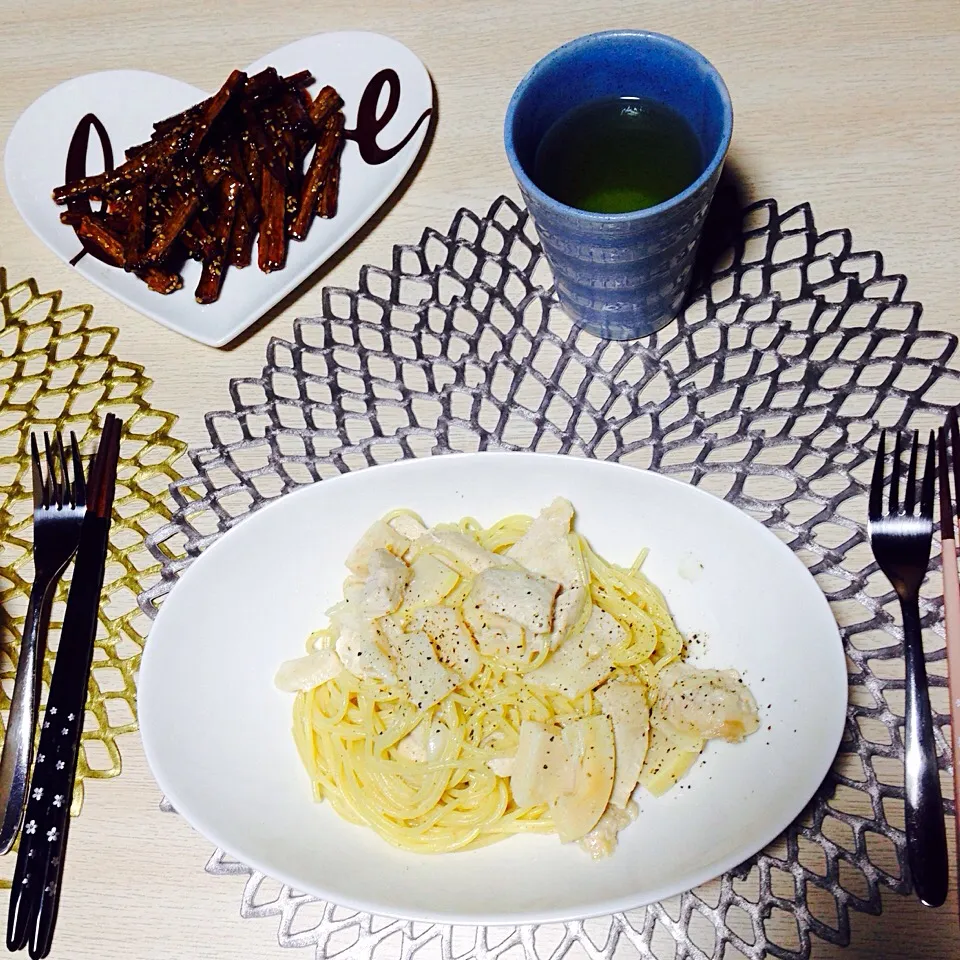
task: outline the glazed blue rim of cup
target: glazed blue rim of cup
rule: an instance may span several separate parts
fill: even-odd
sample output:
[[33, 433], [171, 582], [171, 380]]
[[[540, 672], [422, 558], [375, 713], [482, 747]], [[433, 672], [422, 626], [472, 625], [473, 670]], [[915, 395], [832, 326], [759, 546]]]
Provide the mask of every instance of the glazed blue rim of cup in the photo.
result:
[[[732, 137], [733, 113], [729, 92], [720, 74], [710, 61], [694, 48], [675, 38], [652, 31], [616, 29], [585, 35], [564, 44], [546, 55], [530, 69], [515, 89], [508, 106], [504, 122], [504, 142], [508, 160], [523, 191], [533, 196], [544, 206], [564, 215], [574, 215], [597, 223], [634, 221], [652, 217], [681, 203], [699, 190], [715, 173], [724, 160]], [[699, 177], [681, 192], [654, 206], [621, 213], [602, 213], [587, 211], [562, 203], [543, 191], [532, 179], [518, 156], [514, 132], [518, 110], [529, 89], [543, 74], [552, 71], [571, 56], [587, 52], [592, 47], [602, 47], [611, 40], [639, 41], [638, 45], [653, 44], [688, 62], [691, 67], [699, 70], [706, 81], [712, 84], [719, 99], [722, 112], [720, 136], [713, 154]], [[610, 96], [636, 96], [638, 91], [625, 89], [609, 92]], [[586, 98], [574, 102], [583, 102]]]

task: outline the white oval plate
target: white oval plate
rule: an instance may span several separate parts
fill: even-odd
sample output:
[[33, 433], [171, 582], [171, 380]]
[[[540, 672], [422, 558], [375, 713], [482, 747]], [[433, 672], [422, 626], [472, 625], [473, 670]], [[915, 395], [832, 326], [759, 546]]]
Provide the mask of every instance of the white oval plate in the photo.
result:
[[[400, 462], [321, 482], [283, 498], [239, 524], [197, 559], [163, 605], [144, 652], [139, 685], [140, 729], [149, 765], [166, 796], [196, 829], [241, 861], [302, 891], [372, 913], [432, 921], [477, 924], [544, 922], [600, 915], [640, 906], [689, 889], [732, 868], [776, 838], [800, 813], [828, 772], [843, 732], [848, 682], [841, 640], [827, 602], [806, 568], [771, 532], [723, 500], [654, 473], [594, 460], [520, 453], [479, 453]], [[520, 836], [480, 850], [435, 856], [398, 852], [370, 830], [343, 822], [327, 805], [315, 804], [291, 737], [292, 697], [273, 689], [273, 676], [281, 660], [302, 654], [306, 636], [325, 621], [324, 612], [339, 596], [347, 553], [371, 521], [397, 506], [413, 508], [430, 524], [471, 515], [486, 524], [514, 512], [535, 513], [557, 495], [569, 497], [577, 511], [576, 526], [605, 558], [629, 565], [643, 545], [651, 549], [644, 570], [664, 591], [681, 630], [705, 632], [707, 650], [698, 663], [740, 669], [761, 705], [762, 729], [740, 745], [712, 742], [683, 784], [657, 800], [638, 790], [640, 817], [621, 836], [617, 853], [600, 862], [550, 836]]]
[[[398, 98], [394, 115], [386, 117], [390, 88], [376, 84], [369, 95], [377, 115], [386, 121], [375, 143], [388, 153], [412, 133], [402, 148], [387, 160], [367, 152], [365, 161], [355, 140], [348, 139], [341, 160], [341, 189], [337, 216], [328, 220], [315, 219], [304, 242], [290, 241], [285, 269], [264, 275], [254, 263], [244, 269], [228, 268], [219, 300], [203, 306], [195, 301], [194, 291], [200, 276], [200, 264], [189, 260], [183, 271], [184, 288], [166, 296], [151, 291], [137, 277], [87, 255], [76, 259], [82, 248], [73, 229], [60, 223], [61, 208], [51, 200], [52, 189], [64, 182], [66, 158], [75, 129], [87, 113], [95, 114], [105, 126], [117, 165], [127, 147], [150, 139], [152, 124], [210, 95], [176, 79], [143, 71], [119, 70], [88, 74], [65, 82], [41, 96], [20, 116], [8, 140], [4, 159], [9, 192], [21, 216], [49, 248], [99, 287], [145, 315], [182, 334], [209, 345], [222, 346], [236, 337], [331, 257], [378, 210], [414, 163], [427, 131], [434, 100], [430, 77], [420, 60], [400, 42], [375, 33], [353, 31], [322, 34], [302, 39], [268, 54], [244, 69], [250, 75], [271, 65], [285, 76], [308, 68], [317, 80], [312, 90], [331, 83], [345, 100], [344, 110], [347, 130], [356, 129], [358, 108], [365, 91], [383, 69], [395, 72]], [[87, 153], [87, 174], [103, 170], [103, 151], [96, 133], [90, 132]]]

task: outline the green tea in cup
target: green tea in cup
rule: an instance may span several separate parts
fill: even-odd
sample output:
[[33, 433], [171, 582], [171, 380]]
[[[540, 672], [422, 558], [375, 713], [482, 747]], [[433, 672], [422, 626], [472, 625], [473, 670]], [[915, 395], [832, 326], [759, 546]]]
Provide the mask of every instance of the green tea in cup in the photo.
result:
[[545, 193], [568, 206], [595, 213], [624, 213], [653, 207], [681, 193], [701, 175], [704, 165], [700, 141], [688, 121], [676, 110], [656, 100], [645, 97], [609, 96], [580, 103], [558, 118], [547, 130], [536, 151], [532, 179]]

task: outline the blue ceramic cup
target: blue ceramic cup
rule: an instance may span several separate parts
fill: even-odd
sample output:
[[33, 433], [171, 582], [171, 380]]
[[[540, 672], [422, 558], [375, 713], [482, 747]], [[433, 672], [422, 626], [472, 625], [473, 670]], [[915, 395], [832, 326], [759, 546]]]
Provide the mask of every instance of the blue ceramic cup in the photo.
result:
[[[593, 34], [571, 41], [544, 57], [524, 77], [509, 102], [504, 131], [506, 152], [552, 268], [561, 305], [575, 323], [601, 338], [623, 340], [645, 337], [667, 324], [680, 310], [689, 286], [697, 245], [731, 139], [733, 117], [729, 95], [720, 74], [700, 53], [678, 40], [653, 32], [618, 30]], [[531, 178], [537, 147], [552, 124], [578, 104], [608, 96], [648, 97], [672, 107], [688, 121], [699, 139], [705, 167], [698, 179], [682, 192], [660, 204], [633, 212], [610, 214], [587, 212], [557, 201], [540, 189]]]

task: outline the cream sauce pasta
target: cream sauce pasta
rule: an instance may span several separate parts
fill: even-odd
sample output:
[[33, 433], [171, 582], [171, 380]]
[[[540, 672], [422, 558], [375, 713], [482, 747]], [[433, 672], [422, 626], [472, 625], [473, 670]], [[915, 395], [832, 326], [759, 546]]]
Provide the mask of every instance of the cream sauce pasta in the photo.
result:
[[597, 555], [573, 527], [574, 511], [570, 502], [558, 498], [536, 517], [510, 516], [486, 528], [471, 519], [428, 527], [418, 515], [399, 509], [374, 523], [349, 554], [342, 600], [329, 611], [329, 623], [309, 637], [307, 655], [281, 665], [275, 683], [295, 695], [293, 733], [317, 800], [326, 800], [343, 818], [370, 827], [397, 847], [423, 853], [449, 852], [489, 844], [520, 832], [554, 833], [598, 858], [614, 851], [617, 833], [637, 816], [632, 797], [638, 785], [656, 796], [671, 788], [695, 761], [710, 737], [738, 741], [759, 727], [757, 704], [735, 670], [703, 670], [685, 662], [685, 644], [658, 589], [642, 574], [643, 552], [629, 568], [615, 565]]

